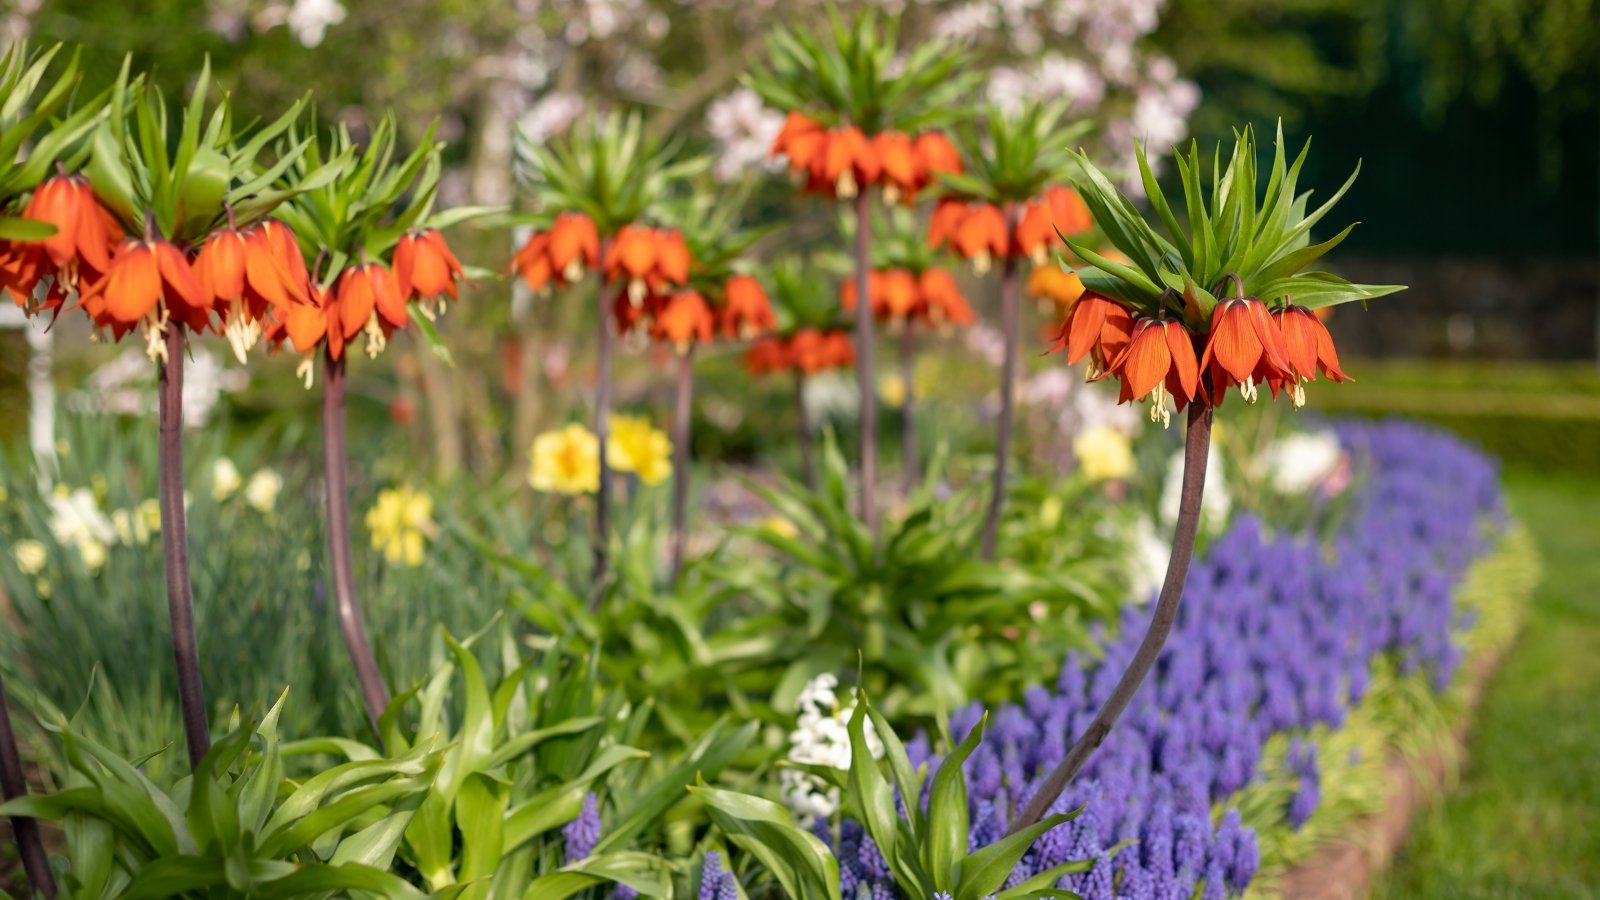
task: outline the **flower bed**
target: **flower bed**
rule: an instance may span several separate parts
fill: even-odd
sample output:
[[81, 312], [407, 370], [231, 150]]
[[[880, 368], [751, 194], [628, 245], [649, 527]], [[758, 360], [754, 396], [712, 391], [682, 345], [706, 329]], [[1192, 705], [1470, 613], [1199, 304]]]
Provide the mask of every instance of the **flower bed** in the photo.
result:
[[[1398, 684], [1445, 692], [1459, 669], [1479, 612], [1460, 587], [1469, 570], [1507, 531], [1495, 464], [1458, 441], [1416, 425], [1397, 423], [1341, 425], [1339, 434], [1367, 474], [1344, 525], [1327, 545], [1291, 535], [1269, 535], [1257, 519], [1241, 516], [1191, 573], [1179, 624], [1159, 664], [1122, 723], [1054, 809], [1085, 808], [1081, 817], [1048, 833], [1023, 859], [1009, 885], [1068, 860], [1095, 858], [1094, 867], [1063, 884], [1087, 897], [1221, 897], [1242, 892], [1265, 866], [1280, 869], [1299, 848], [1287, 839], [1320, 816], [1326, 790], [1347, 793], [1366, 767], [1383, 765], [1382, 755], [1352, 745], [1350, 732], [1372, 733], [1374, 710]], [[974, 848], [1001, 837], [1011, 808], [1023, 802], [1093, 715], [1137, 644], [1148, 609], [1132, 606], [1099, 660], [1068, 657], [1054, 692], [1035, 688], [1021, 703], [998, 710], [985, 741], [968, 761]], [[846, 896], [865, 885], [876, 898], [892, 886], [880, 856], [859, 829], [848, 823], [836, 844]], [[952, 718], [956, 736], [971, 730], [983, 711], [974, 704]], [[929, 757], [925, 738], [910, 748], [914, 763]]]

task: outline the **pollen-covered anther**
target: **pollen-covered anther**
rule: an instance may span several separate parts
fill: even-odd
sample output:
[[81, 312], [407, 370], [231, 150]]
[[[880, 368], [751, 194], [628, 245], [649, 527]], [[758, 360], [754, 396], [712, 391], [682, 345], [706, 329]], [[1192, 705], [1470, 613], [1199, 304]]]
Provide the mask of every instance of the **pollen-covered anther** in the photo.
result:
[[366, 338], [365, 348], [369, 358], [376, 358], [386, 347], [387, 340], [375, 310], [369, 317], [362, 330]]
[[640, 307], [648, 293], [648, 283], [643, 279], [639, 278], [635, 278], [629, 281], [627, 290], [628, 298], [631, 305], [636, 309]]
[[899, 187], [892, 183], [884, 185], [882, 192], [882, 196], [885, 203], [891, 205], [898, 204], [901, 198], [901, 193]]
[[163, 305], [150, 310], [140, 322], [146, 341], [146, 355], [153, 362], [169, 362], [169, 357], [164, 338], [171, 317]]
[[313, 352], [304, 353], [295, 371], [296, 377], [303, 381], [305, 387], [308, 391], [314, 386], [315, 356]]
[[1158, 384], [1149, 396], [1152, 404], [1150, 412], [1150, 419], [1152, 423], [1159, 421], [1164, 428], [1170, 428], [1172, 409], [1168, 401], [1169, 395], [1164, 384]]
[[1302, 408], [1306, 402], [1306, 396], [1303, 383], [1298, 381], [1293, 386], [1290, 392], [1293, 407], [1296, 409]]
[[836, 179], [835, 190], [838, 197], [846, 199], [851, 199], [857, 196], [859, 192], [859, 186], [853, 170], [847, 169]]
[[972, 257], [974, 273], [980, 276], [987, 274], [992, 267], [992, 256], [988, 250], [981, 250]]
[[570, 283], [582, 280], [584, 273], [584, 269], [581, 259], [577, 258], [573, 258], [567, 262], [563, 270], [562, 276], [564, 280]]
[[246, 315], [241, 298], [233, 298], [225, 315], [224, 334], [240, 364], [246, 364], [248, 351], [252, 349], [260, 339], [262, 331], [259, 322]]
[[1242, 398], [1249, 403], [1255, 403], [1258, 398], [1258, 383], [1253, 379], [1247, 379], [1240, 382], [1238, 386]]

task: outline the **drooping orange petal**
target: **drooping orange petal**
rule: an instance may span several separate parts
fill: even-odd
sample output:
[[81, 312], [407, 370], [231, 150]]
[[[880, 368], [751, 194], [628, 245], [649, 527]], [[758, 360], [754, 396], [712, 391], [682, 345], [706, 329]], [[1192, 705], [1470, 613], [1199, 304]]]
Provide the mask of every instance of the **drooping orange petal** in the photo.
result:
[[1320, 325], [1313, 316], [1297, 313], [1298, 308], [1293, 306], [1272, 312], [1281, 334], [1286, 359], [1294, 375], [1300, 379], [1315, 380], [1317, 367], [1317, 337], [1313, 325]]
[[930, 247], [939, 248], [952, 239], [968, 212], [967, 204], [959, 200], [947, 198], [940, 200], [930, 218], [927, 240]]
[[[1179, 322], [1165, 322], [1162, 326], [1171, 361], [1170, 376], [1168, 382], [1169, 392], [1179, 399], [1179, 407], [1194, 397], [1199, 389], [1199, 368], [1191, 335]], [[1173, 376], [1176, 380], [1176, 389], [1174, 389]]]
[[161, 274], [154, 248], [146, 242], [129, 239], [120, 244], [106, 274], [89, 292], [102, 298], [104, 314], [111, 320], [126, 325], [135, 324], [154, 309], [162, 294]]
[[1163, 383], [1172, 364], [1171, 352], [1164, 334], [1165, 330], [1156, 320], [1147, 318], [1139, 321], [1135, 328], [1131, 341], [1116, 367], [1132, 398], [1142, 398]]
[[925, 132], [916, 138], [913, 149], [919, 169], [919, 180], [923, 186], [934, 182], [938, 173], [958, 174], [963, 171], [962, 160], [957, 150], [945, 136], [937, 132]]
[[195, 260], [193, 267], [204, 294], [213, 301], [230, 301], [242, 297], [245, 285], [245, 266], [246, 250], [243, 234], [233, 229], [221, 229], [213, 234], [202, 247]]
[[1220, 368], [1228, 378], [1228, 383], [1240, 383], [1249, 379], [1262, 355], [1263, 346], [1250, 319], [1248, 308], [1243, 300], [1227, 299], [1219, 303], [1213, 312], [1211, 333], [1203, 354], [1206, 359]]
[[674, 284], [685, 284], [688, 280], [692, 261], [690, 252], [681, 232], [674, 230], [658, 232], [656, 251], [656, 267], [661, 277]]
[[884, 179], [898, 188], [908, 197], [920, 187], [919, 170], [913, 144], [909, 136], [900, 131], [885, 131], [877, 134], [872, 140], [872, 148], [881, 166]]
[[372, 282], [366, 271], [365, 265], [348, 268], [342, 273], [337, 283], [336, 294], [342, 334], [347, 338], [353, 337], [360, 332], [374, 312], [377, 300]]

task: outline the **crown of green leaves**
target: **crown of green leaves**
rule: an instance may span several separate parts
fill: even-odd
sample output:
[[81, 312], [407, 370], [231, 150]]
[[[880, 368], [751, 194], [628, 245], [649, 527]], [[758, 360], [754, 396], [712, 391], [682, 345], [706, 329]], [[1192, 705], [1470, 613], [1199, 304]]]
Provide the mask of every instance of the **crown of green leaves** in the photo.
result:
[[234, 223], [243, 226], [266, 216], [287, 199], [327, 182], [338, 173], [333, 162], [305, 172], [291, 183], [281, 181], [311, 142], [281, 142], [270, 165], [258, 162], [265, 148], [289, 131], [307, 104], [298, 100], [281, 118], [252, 132], [236, 128], [226, 95], [208, 115], [209, 61], [204, 66], [187, 105], [181, 109], [179, 138], [174, 148], [168, 147], [169, 113], [164, 95], [153, 86], [129, 79], [129, 63], [126, 59], [108, 100], [108, 114], [94, 130], [87, 170], [95, 193], [131, 232], [138, 233], [151, 218], [164, 237], [179, 243], [194, 243], [231, 216]]
[[590, 216], [602, 236], [610, 236], [625, 225], [645, 220], [655, 209], [672, 183], [695, 175], [709, 166], [708, 156], [681, 157], [682, 141], [664, 140], [647, 134], [638, 113], [610, 113], [579, 121], [566, 133], [543, 143], [518, 130], [515, 147], [518, 177], [531, 194], [536, 207], [534, 214], [513, 219], [543, 226], [558, 212], [575, 211]]
[[1100, 170], [1081, 151], [1076, 156], [1084, 176], [1074, 182], [1108, 242], [1132, 262], [1118, 263], [1071, 239], [1063, 238], [1072, 251], [1092, 266], [1078, 272], [1086, 289], [1117, 299], [1145, 314], [1155, 315], [1164, 308], [1182, 315], [1190, 328], [1205, 331], [1223, 282], [1237, 275], [1244, 293], [1270, 303], [1292, 297], [1294, 303], [1311, 308], [1373, 299], [1403, 290], [1405, 286], [1354, 284], [1334, 274], [1307, 268], [1345, 239], [1354, 227], [1353, 223], [1321, 243], [1311, 244], [1311, 228], [1323, 219], [1353, 183], [1360, 166], [1329, 200], [1308, 212], [1311, 191], [1297, 191], [1298, 178], [1309, 148], [1309, 140], [1291, 166], [1286, 161], [1280, 122], [1271, 174], [1258, 203], [1256, 149], [1252, 129], [1236, 132], [1232, 156], [1224, 169], [1219, 143], [1212, 154], [1209, 204], [1202, 186], [1203, 157], [1194, 141], [1186, 153], [1174, 148], [1173, 156], [1183, 191], [1185, 218], [1180, 221], [1153, 174], [1143, 147], [1136, 148], [1141, 180], [1157, 224], [1153, 226]]
[[768, 65], [747, 77], [745, 82], [769, 104], [784, 111], [802, 111], [827, 125], [854, 125], [871, 134], [887, 130], [915, 131], [948, 122], [962, 105], [959, 101], [975, 87], [979, 75], [971, 69], [968, 52], [951, 40], [931, 40], [918, 45], [902, 59], [897, 59], [898, 18], [879, 15], [870, 5], [848, 25], [831, 3], [828, 11], [830, 28], [818, 33], [778, 28], [768, 37]]
[[1066, 104], [1026, 101], [1013, 114], [989, 104], [978, 117], [958, 123], [953, 132], [967, 170], [959, 174], [941, 173], [940, 180], [948, 190], [971, 199], [999, 205], [1029, 200], [1051, 185], [1066, 184], [1078, 171], [1077, 159], [1070, 149], [1091, 129], [1088, 121], [1065, 122]]

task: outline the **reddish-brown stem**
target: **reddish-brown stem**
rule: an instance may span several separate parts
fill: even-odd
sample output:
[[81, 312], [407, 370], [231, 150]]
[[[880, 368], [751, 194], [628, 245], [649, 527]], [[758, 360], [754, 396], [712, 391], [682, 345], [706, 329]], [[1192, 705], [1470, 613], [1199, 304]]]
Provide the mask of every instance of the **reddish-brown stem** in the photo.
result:
[[902, 462], [904, 491], [908, 498], [913, 492], [918, 480], [918, 437], [915, 415], [915, 370], [916, 366], [914, 334], [910, 322], [905, 321], [899, 343], [901, 380], [903, 384], [903, 398], [901, 406], [902, 420]]
[[181, 714], [191, 768], [197, 766], [210, 748], [208, 722], [196, 640], [191, 590], [183, 484], [183, 357], [185, 350], [184, 329], [175, 323], [168, 325], [165, 336], [165, 357], [160, 367], [159, 402], [160, 517], [172, 647], [178, 682]]
[[1010, 834], [1040, 820], [1096, 750], [1102, 744], [1159, 657], [1177, 618], [1198, 529], [1210, 442], [1212, 412], [1198, 404], [1189, 406], [1180, 505], [1166, 574], [1152, 618], [1142, 642], [1114, 690], [1067, 755], [1045, 779], [1024, 809], [1011, 821]]
[[592, 588], [589, 608], [597, 609], [602, 599], [604, 583], [608, 575], [611, 501], [612, 497], [612, 471], [608, 460], [607, 447], [612, 389], [612, 338], [610, 326], [611, 316], [606, 296], [606, 279], [603, 268], [610, 244], [609, 239], [601, 241], [599, 256], [601, 263], [596, 285], [597, 359], [595, 433], [598, 444], [598, 477], [593, 554]]
[[325, 359], [323, 426], [327, 528], [336, 612], [342, 636], [357, 677], [370, 725], [380, 740], [379, 719], [389, 703], [389, 695], [379, 670], [367, 635], [355, 590], [348, 504], [348, 457], [345, 424], [345, 360], [328, 352]]
[[[55, 898], [57, 891], [37, 821], [31, 817], [13, 816], [10, 821], [25, 873], [32, 893], [48, 898]], [[26, 783], [5, 694], [3, 680], [0, 680], [0, 794], [6, 802], [26, 795]]]
[[673, 478], [671, 556], [669, 583], [676, 584], [683, 565], [686, 536], [686, 515], [690, 470], [690, 450], [693, 379], [693, 349], [692, 345], [679, 354], [675, 382], [675, 402], [673, 426]]
[[795, 405], [798, 424], [798, 438], [803, 482], [808, 489], [816, 490], [816, 474], [813, 453], [811, 425], [805, 397], [806, 377], [803, 371], [795, 369]]
[[[1007, 487], [1007, 477], [1014, 413], [1016, 373], [1020, 339], [1020, 313], [1017, 295], [1017, 259], [1008, 252], [1002, 264], [1001, 291], [1001, 314], [1004, 345], [1000, 383], [1000, 408], [998, 418], [993, 482], [982, 535], [982, 555], [985, 560], [993, 560], [996, 550], [999, 525]], [[1006, 216], [1006, 234], [1012, 234], [1015, 226], [1015, 213], [1008, 208]]]
[[868, 288], [870, 257], [870, 215], [869, 192], [864, 185], [855, 199], [856, 228], [854, 250], [856, 297], [856, 344], [859, 411], [860, 498], [862, 520], [870, 533], [876, 534], [877, 513], [876, 496], [876, 414], [874, 368], [874, 327]]

